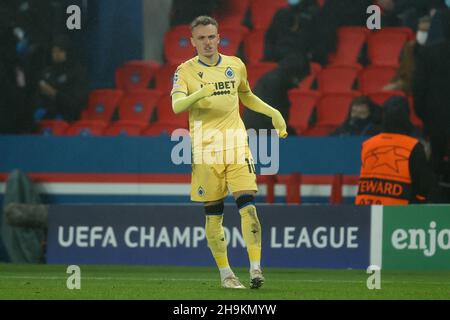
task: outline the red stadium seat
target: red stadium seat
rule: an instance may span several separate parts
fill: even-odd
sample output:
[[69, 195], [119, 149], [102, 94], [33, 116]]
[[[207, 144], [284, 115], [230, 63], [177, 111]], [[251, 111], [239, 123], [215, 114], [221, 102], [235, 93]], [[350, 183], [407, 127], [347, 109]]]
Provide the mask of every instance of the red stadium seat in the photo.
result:
[[396, 67], [382, 66], [369, 66], [360, 73], [359, 78], [359, 87], [361, 92], [365, 95], [373, 93], [382, 91], [383, 87], [389, 83], [394, 76], [396, 71]]
[[90, 92], [88, 101], [88, 105], [86, 109], [82, 111], [81, 121], [96, 122], [103, 122], [107, 123], [111, 120], [112, 116], [118, 105], [120, 100], [123, 96], [123, 92], [121, 90], [105, 89], [98, 89]]
[[120, 103], [119, 108], [119, 119], [118, 124], [135, 123], [139, 123], [144, 126], [148, 124], [151, 116], [156, 105], [161, 95], [161, 92], [154, 90], [138, 90], [129, 93], [124, 97]]
[[384, 32], [395, 33], [401, 33], [406, 35], [409, 41], [410, 40], [414, 40], [416, 35], [412, 29], [408, 27], [386, 27], [388, 28], [383, 28]]
[[179, 126], [179, 127], [186, 128], [188, 119], [188, 113], [184, 112], [178, 115], [173, 112], [172, 108], [171, 97], [169, 96], [163, 96], [159, 101], [156, 108], [157, 114], [157, 122], [163, 124]]
[[259, 79], [265, 74], [273, 70], [279, 66], [275, 63], [271, 62], [260, 62], [256, 64], [251, 64], [247, 65], [247, 77], [251, 88], [255, 88], [254, 87]]
[[273, 17], [278, 10], [288, 5], [286, 0], [252, 0], [250, 5], [251, 11], [251, 20], [253, 29], [258, 29], [267, 30], [270, 25], [272, 21]]
[[175, 130], [179, 128], [188, 128], [188, 112], [184, 112], [178, 115], [173, 112], [171, 102], [171, 96], [163, 96], [159, 101], [156, 108], [157, 116], [157, 120], [155, 123], [151, 123], [142, 133], [144, 135], [159, 135], [164, 132], [170, 134]]
[[236, 56], [240, 47], [241, 43], [243, 42], [244, 38], [248, 32], [248, 29], [242, 26], [236, 25], [238, 26], [226, 26], [220, 27], [219, 31], [220, 35], [219, 52], [227, 55]]
[[163, 95], [167, 95], [171, 92], [173, 85], [173, 80], [174, 74], [177, 68], [177, 65], [171, 64], [165, 64], [160, 68], [156, 74], [155, 79], [155, 86], [156, 90], [160, 91]]
[[359, 54], [366, 40], [369, 33], [368, 29], [364, 27], [342, 27], [338, 29], [338, 34], [337, 47], [336, 52], [330, 55], [329, 60], [331, 65], [352, 65], [358, 62]]
[[87, 124], [79, 123], [75, 123], [69, 127], [65, 133], [65, 135], [72, 136], [101, 136], [107, 125], [106, 123], [97, 123]]
[[165, 34], [164, 41], [164, 50], [166, 61], [171, 64], [179, 64], [195, 56], [196, 55], [195, 50], [192, 46], [190, 41], [191, 33], [189, 25], [182, 25], [174, 27]]
[[255, 30], [246, 35], [244, 42], [244, 52], [247, 64], [257, 63], [263, 60], [264, 54], [264, 44], [265, 30]]
[[350, 105], [353, 99], [361, 95], [359, 92], [351, 91], [353, 92], [341, 93], [332, 93], [324, 95], [322, 97], [319, 101], [316, 108], [317, 112], [317, 121], [314, 127], [310, 129], [308, 129], [305, 135], [328, 135], [344, 122], [348, 115]]
[[404, 32], [398, 30], [393, 30], [389, 28], [386, 28], [379, 31], [370, 34], [368, 38], [368, 56], [370, 61], [372, 65], [383, 66], [390, 66], [399, 67], [399, 59], [402, 49], [409, 38], [408, 34]]
[[396, 90], [392, 90], [394, 91], [382, 91], [369, 93], [368, 96], [369, 97], [371, 101], [380, 106], [382, 106], [390, 97], [395, 96], [401, 96], [406, 97], [405, 93], [402, 91]]
[[43, 120], [39, 122], [39, 133], [43, 135], [50, 135], [59, 136], [64, 135], [64, 134], [69, 127], [69, 125], [66, 121], [60, 120]]
[[298, 135], [302, 134], [309, 126], [309, 120], [318, 101], [320, 97], [320, 93], [311, 91], [305, 92], [295, 89], [288, 92], [290, 104], [288, 123], [295, 130]]
[[115, 75], [116, 87], [121, 90], [125, 91], [129, 91], [139, 89], [144, 89], [149, 87], [149, 83], [153, 78], [156, 72], [160, 66], [158, 63], [151, 61], [147, 61], [133, 60], [135, 61], [130, 61], [125, 64], [117, 69]]
[[214, 15], [220, 26], [231, 26], [240, 25], [244, 19], [250, 4], [250, 0], [229, 0], [227, 1], [222, 1], [222, 3], [216, 11]]
[[143, 129], [143, 125], [139, 123], [135, 124], [131, 122], [125, 123], [119, 123], [117, 122], [106, 128], [103, 134], [106, 136], [116, 136], [120, 135], [135, 136], [139, 136], [141, 133]]
[[359, 71], [356, 67], [346, 66], [330, 66], [322, 70], [318, 75], [318, 79], [319, 89], [322, 93], [337, 92], [346, 92], [352, 90], [354, 84], [357, 78]]
[[311, 91], [311, 88], [318, 75], [322, 69], [321, 65], [317, 63], [310, 63], [310, 72], [308, 76], [306, 77], [299, 83], [298, 88], [300, 91], [305, 92]]

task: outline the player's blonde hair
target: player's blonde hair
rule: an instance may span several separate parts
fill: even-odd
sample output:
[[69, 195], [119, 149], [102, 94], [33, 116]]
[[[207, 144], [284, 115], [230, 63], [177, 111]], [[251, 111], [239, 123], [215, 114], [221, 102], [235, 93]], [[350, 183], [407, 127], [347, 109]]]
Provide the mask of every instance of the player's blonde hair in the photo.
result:
[[206, 26], [211, 24], [212, 25], [216, 26], [217, 30], [218, 28], [218, 22], [213, 18], [209, 16], [199, 16], [193, 20], [190, 26], [191, 30], [191, 31], [196, 27], [200, 25]]

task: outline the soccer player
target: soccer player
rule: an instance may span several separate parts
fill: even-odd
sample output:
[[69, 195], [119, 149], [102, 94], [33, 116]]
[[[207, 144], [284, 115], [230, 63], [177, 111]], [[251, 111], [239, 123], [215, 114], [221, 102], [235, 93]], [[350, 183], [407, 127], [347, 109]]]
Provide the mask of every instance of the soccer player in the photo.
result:
[[[261, 227], [256, 211], [254, 198], [257, 191], [256, 177], [251, 153], [248, 144], [244, 125], [239, 113], [239, 99], [250, 109], [270, 117], [281, 138], [287, 137], [286, 124], [279, 111], [266, 104], [252, 93], [247, 80], [246, 67], [239, 58], [218, 53], [219, 38], [218, 24], [213, 18], [206, 16], [199, 16], [191, 24], [191, 43], [197, 52], [197, 56], [181, 64], [175, 72], [171, 95], [173, 111], [177, 114], [185, 111], [189, 111], [189, 122], [193, 156], [191, 190], [191, 200], [204, 203], [206, 218], [205, 232], [208, 244], [220, 272], [222, 288], [245, 288], [230, 268], [227, 255], [227, 247], [224, 235], [223, 220], [224, 199], [228, 194], [228, 189], [232, 192], [241, 216], [241, 227], [250, 262], [250, 288], [259, 288], [265, 283], [260, 264], [261, 254]], [[224, 137], [229, 131], [240, 132], [240, 138], [236, 146], [228, 140], [225, 145], [220, 137]], [[231, 158], [236, 161], [231, 161], [224, 155], [233, 150]], [[206, 161], [207, 150], [211, 158], [215, 161]]]

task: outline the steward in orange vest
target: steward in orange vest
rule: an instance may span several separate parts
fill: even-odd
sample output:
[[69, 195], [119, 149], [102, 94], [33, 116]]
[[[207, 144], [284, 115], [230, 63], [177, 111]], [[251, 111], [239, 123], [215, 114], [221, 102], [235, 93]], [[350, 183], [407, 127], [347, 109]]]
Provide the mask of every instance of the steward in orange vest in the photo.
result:
[[371, 138], [363, 143], [361, 157], [361, 168], [358, 186], [358, 192], [355, 203], [359, 205], [370, 205], [374, 204], [385, 205], [406, 205], [412, 203], [424, 203], [435, 182], [434, 175], [427, 161], [424, 149], [419, 140], [409, 136], [413, 127], [409, 119], [409, 109], [407, 103], [405, 108], [405, 101], [397, 97], [389, 99], [384, 109], [383, 120], [383, 132]]

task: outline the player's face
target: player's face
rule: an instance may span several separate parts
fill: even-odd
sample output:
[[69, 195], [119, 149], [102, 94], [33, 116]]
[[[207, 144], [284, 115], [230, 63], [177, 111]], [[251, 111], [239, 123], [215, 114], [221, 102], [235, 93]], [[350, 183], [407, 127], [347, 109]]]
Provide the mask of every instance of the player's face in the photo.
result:
[[220, 39], [216, 26], [211, 24], [207, 25], [200, 25], [196, 27], [192, 30], [192, 34], [191, 43], [196, 49], [199, 56], [210, 58], [214, 57], [218, 52], [218, 47]]

